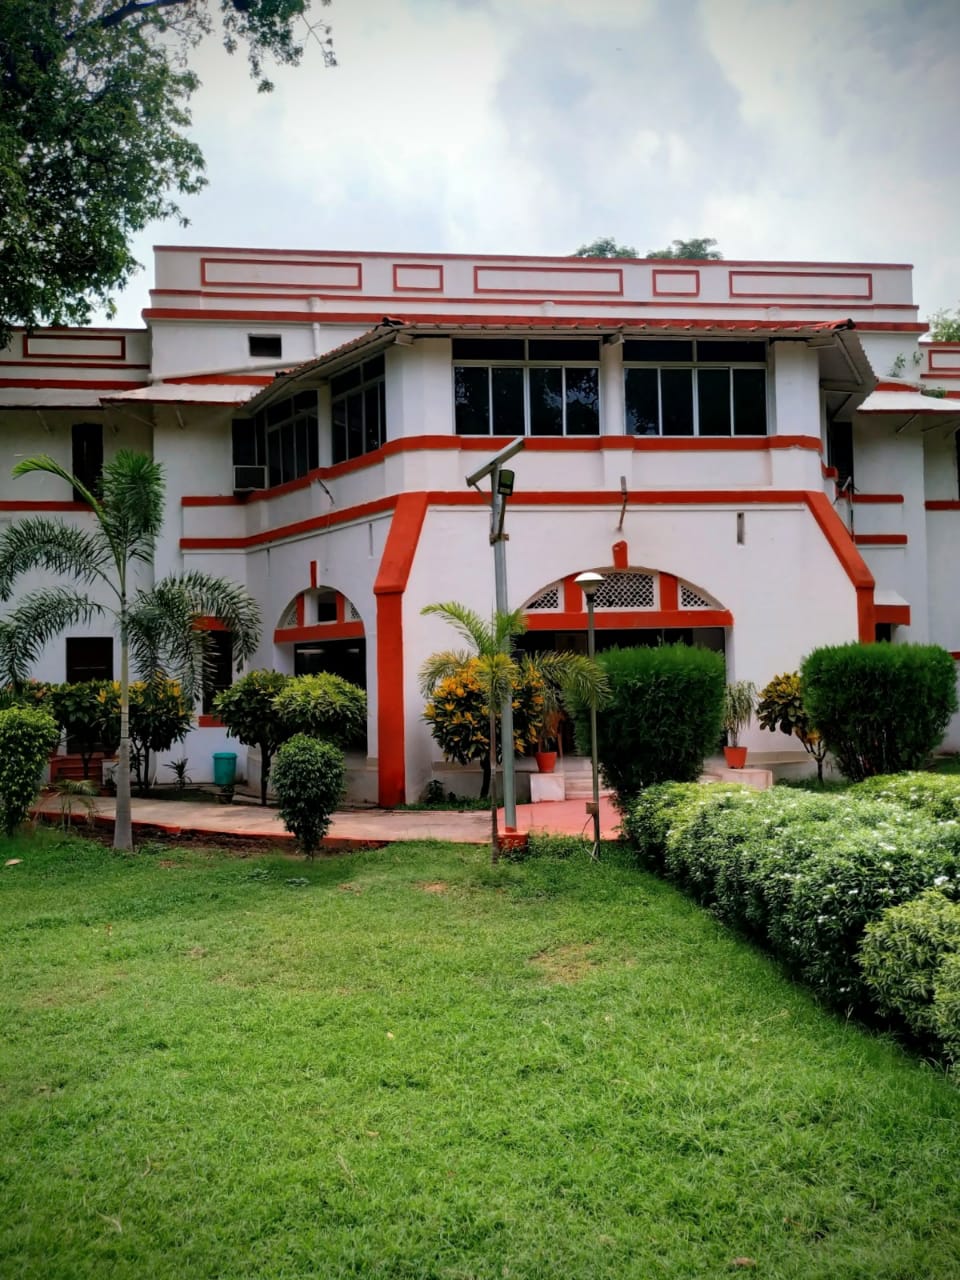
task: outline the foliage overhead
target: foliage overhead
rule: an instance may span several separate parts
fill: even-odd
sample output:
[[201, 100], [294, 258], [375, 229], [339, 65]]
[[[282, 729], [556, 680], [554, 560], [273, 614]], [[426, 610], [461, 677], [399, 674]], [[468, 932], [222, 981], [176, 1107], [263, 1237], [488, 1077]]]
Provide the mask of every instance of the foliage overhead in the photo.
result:
[[231, 53], [245, 44], [251, 73], [261, 92], [272, 87], [264, 72], [267, 63], [297, 64], [308, 36], [317, 40], [325, 66], [335, 63], [327, 24], [307, 17], [311, 0], [6, 0], [0, 7], [0, 191], [0, 348], [8, 343], [11, 325], [86, 323], [95, 307], [110, 306], [110, 293], [125, 285], [138, 266], [129, 248], [130, 238], [154, 219], [183, 218], [177, 199], [197, 193], [204, 184], [202, 151], [188, 136], [190, 98], [200, 82], [189, 66], [190, 52], [218, 26], [223, 45]]
[[638, 258], [638, 252], [634, 246], [618, 244], [613, 237], [601, 237], [592, 242], [581, 245], [572, 256], [584, 258]]
[[700, 237], [687, 240], [679, 239], [674, 239], [669, 247], [658, 250], [649, 250], [644, 256], [648, 259], [713, 260], [722, 260], [723, 254], [715, 248], [717, 240], [707, 237]]
[[930, 337], [935, 341], [939, 342], [960, 343], [960, 306], [954, 311], [944, 308], [933, 313], [930, 319]]

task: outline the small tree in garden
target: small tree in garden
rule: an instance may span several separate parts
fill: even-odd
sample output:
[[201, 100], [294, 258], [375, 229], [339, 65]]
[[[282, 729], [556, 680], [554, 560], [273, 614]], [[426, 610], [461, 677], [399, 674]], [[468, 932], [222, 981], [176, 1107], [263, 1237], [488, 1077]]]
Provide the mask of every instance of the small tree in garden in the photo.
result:
[[[88, 780], [91, 758], [94, 752], [103, 745], [104, 729], [103, 722], [104, 700], [101, 696], [108, 686], [109, 681], [92, 680], [51, 687], [48, 706], [65, 733], [72, 749], [76, 749], [81, 757], [83, 778]], [[119, 728], [119, 711], [118, 707], [117, 724], [117, 737]]]
[[273, 769], [273, 779], [280, 815], [286, 827], [296, 838], [300, 847], [308, 858], [313, 857], [329, 827], [330, 821], [343, 792], [344, 778], [344, 757], [340, 749], [332, 744], [298, 733], [278, 748]]
[[223, 722], [229, 734], [245, 745], [256, 747], [260, 751], [261, 787], [261, 804], [266, 806], [268, 784], [272, 760], [277, 747], [290, 736], [286, 723], [273, 704], [277, 696], [285, 687], [291, 677], [276, 671], [263, 669], [249, 672], [216, 696], [213, 706], [214, 712]]
[[[129, 686], [131, 759], [139, 791], [143, 794], [147, 792], [151, 775], [150, 762], [152, 753], [165, 751], [188, 735], [192, 722], [192, 706], [185, 697], [178, 682], [158, 676], [151, 680], [134, 682]], [[100, 694], [102, 713], [102, 742], [113, 751], [119, 739], [120, 709], [120, 691], [117, 682], [110, 682], [103, 687]]]
[[844, 776], [855, 782], [874, 775], [922, 768], [939, 744], [952, 714], [958, 709], [955, 668], [951, 655], [939, 646], [878, 644], [829, 646], [815, 650], [804, 661], [801, 672], [801, 692], [804, 705]]
[[[725, 680], [724, 662], [721, 654], [680, 644], [651, 648], [610, 649], [601, 653], [597, 659], [609, 682], [609, 698], [598, 719], [598, 758], [605, 780], [615, 790], [617, 806], [625, 811], [632, 798], [647, 786], [666, 781], [695, 781], [701, 772], [704, 759], [717, 747], [722, 727]], [[590, 751], [589, 704], [579, 699], [574, 703], [576, 740], [580, 751]]]
[[806, 752], [816, 761], [818, 781], [823, 783], [823, 763], [827, 753], [826, 743], [812, 723], [803, 701], [800, 676], [796, 671], [775, 676], [761, 691], [757, 708], [757, 719], [761, 727], [772, 732], [779, 732], [796, 737]]
[[332, 742], [343, 750], [365, 745], [367, 721], [367, 700], [365, 690], [333, 673], [323, 672], [315, 674], [290, 678], [274, 699], [273, 708], [285, 730], [285, 737], [302, 734]]
[[25, 818], [39, 791], [43, 772], [51, 752], [59, 740], [60, 730], [52, 716], [41, 710], [13, 707], [0, 712], [0, 826], [9, 837]]

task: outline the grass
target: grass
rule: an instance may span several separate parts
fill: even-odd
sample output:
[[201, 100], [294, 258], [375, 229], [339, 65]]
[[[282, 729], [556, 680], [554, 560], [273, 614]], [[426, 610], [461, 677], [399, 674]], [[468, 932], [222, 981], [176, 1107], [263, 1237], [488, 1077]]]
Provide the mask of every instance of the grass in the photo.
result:
[[490, 866], [482, 849], [414, 843], [310, 864], [279, 858], [246, 859], [153, 846], [129, 859], [72, 835], [47, 832], [0, 844], [0, 861], [23, 859], [0, 871], [3, 982], [0, 995], [0, 1274], [6, 1279], [286, 1280], [385, 1277], [395, 1280], [610, 1280], [723, 1276], [742, 1268], [770, 1280], [949, 1280], [960, 1275], [960, 1093], [940, 1072], [821, 1010], [765, 960], [664, 884], [611, 860], [592, 865], [585, 857]]

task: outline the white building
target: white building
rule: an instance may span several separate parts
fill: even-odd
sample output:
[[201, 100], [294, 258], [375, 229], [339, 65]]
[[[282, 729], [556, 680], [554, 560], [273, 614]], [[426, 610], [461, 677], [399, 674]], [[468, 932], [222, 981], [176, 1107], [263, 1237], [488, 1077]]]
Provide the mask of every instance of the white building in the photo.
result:
[[[368, 761], [352, 785], [385, 805], [415, 799], [431, 775], [437, 754], [424, 722], [416, 672], [427, 653], [456, 643], [445, 624], [420, 612], [431, 601], [460, 600], [487, 614], [494, 600], [488, 496], [467, 487], [464, 478], [517, 435], [525, 436], [508, 513], [509, 605], [525, 605], [541, 643], [583, 644], [587, 614], [572, 578], [590, 568], [608, 577], [596, 608], [599, 643], [681, 638], [724, 650], [729, 675], [763, 684], [820, 644], [881, 638], [933, 642], [960, 651], [960, 598], [949, 575], [960, 522], [956, 440], [960, 417], [960, 346], [923, 343], [907, 265], [573, 259], [277, 251], [160, 247], [146, 330], [54, 329], [19, 334], [0, 356], [0, 523], [37, 509], [88, 519], [52, 476], [8, 477], [17, 457], [46, 451], [87, 477], [119, 446], [147, 450], [166, 467], [169, 503], [155, 573], [199, 566], [246, 584], [262, 605], [266, 630], [254, 665], [294, 672], [326, 666], [365, 683], [369, 696]], [[114, 639], [97, 626], [50, 646], [35, 676], [52, 680], [113, 674]], [[201, 715], [185, 749], [195, 781], [209, 775], [212, 752], [237, 747], [209, 715]], [[746, 739], [754, 760], [789, 743], [754, 728]]]

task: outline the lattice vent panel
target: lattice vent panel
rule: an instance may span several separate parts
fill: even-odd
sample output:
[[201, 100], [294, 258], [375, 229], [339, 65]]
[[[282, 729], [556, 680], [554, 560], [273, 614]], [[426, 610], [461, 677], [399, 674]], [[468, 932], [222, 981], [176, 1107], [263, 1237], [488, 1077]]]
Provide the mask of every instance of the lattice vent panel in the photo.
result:
[[680, 583], [679, 599], [680, 607], [684, 609], [711, 608], [713, 603], [690, 586]]
[[361, 615], [352, 602], [348, 602], [347, 618], [351, 621], [362, 621]]
[[278, 625], [281, 628], [289, 628], [297, 626], [297, 601], [295, 598], [286, 608], [281, 615]]
[[554, 585], [543, 592], [536, 598], [525, 606], [526, 611], [549, 610], [557, 610], [560, 606], [559, 585]]
[[606, 576], [596, 592], [595, 603], [597, 608], [616, 609], [652, 609], [655, 604], [654, 579], [652, 575], [624, 572], [617, 572]]

